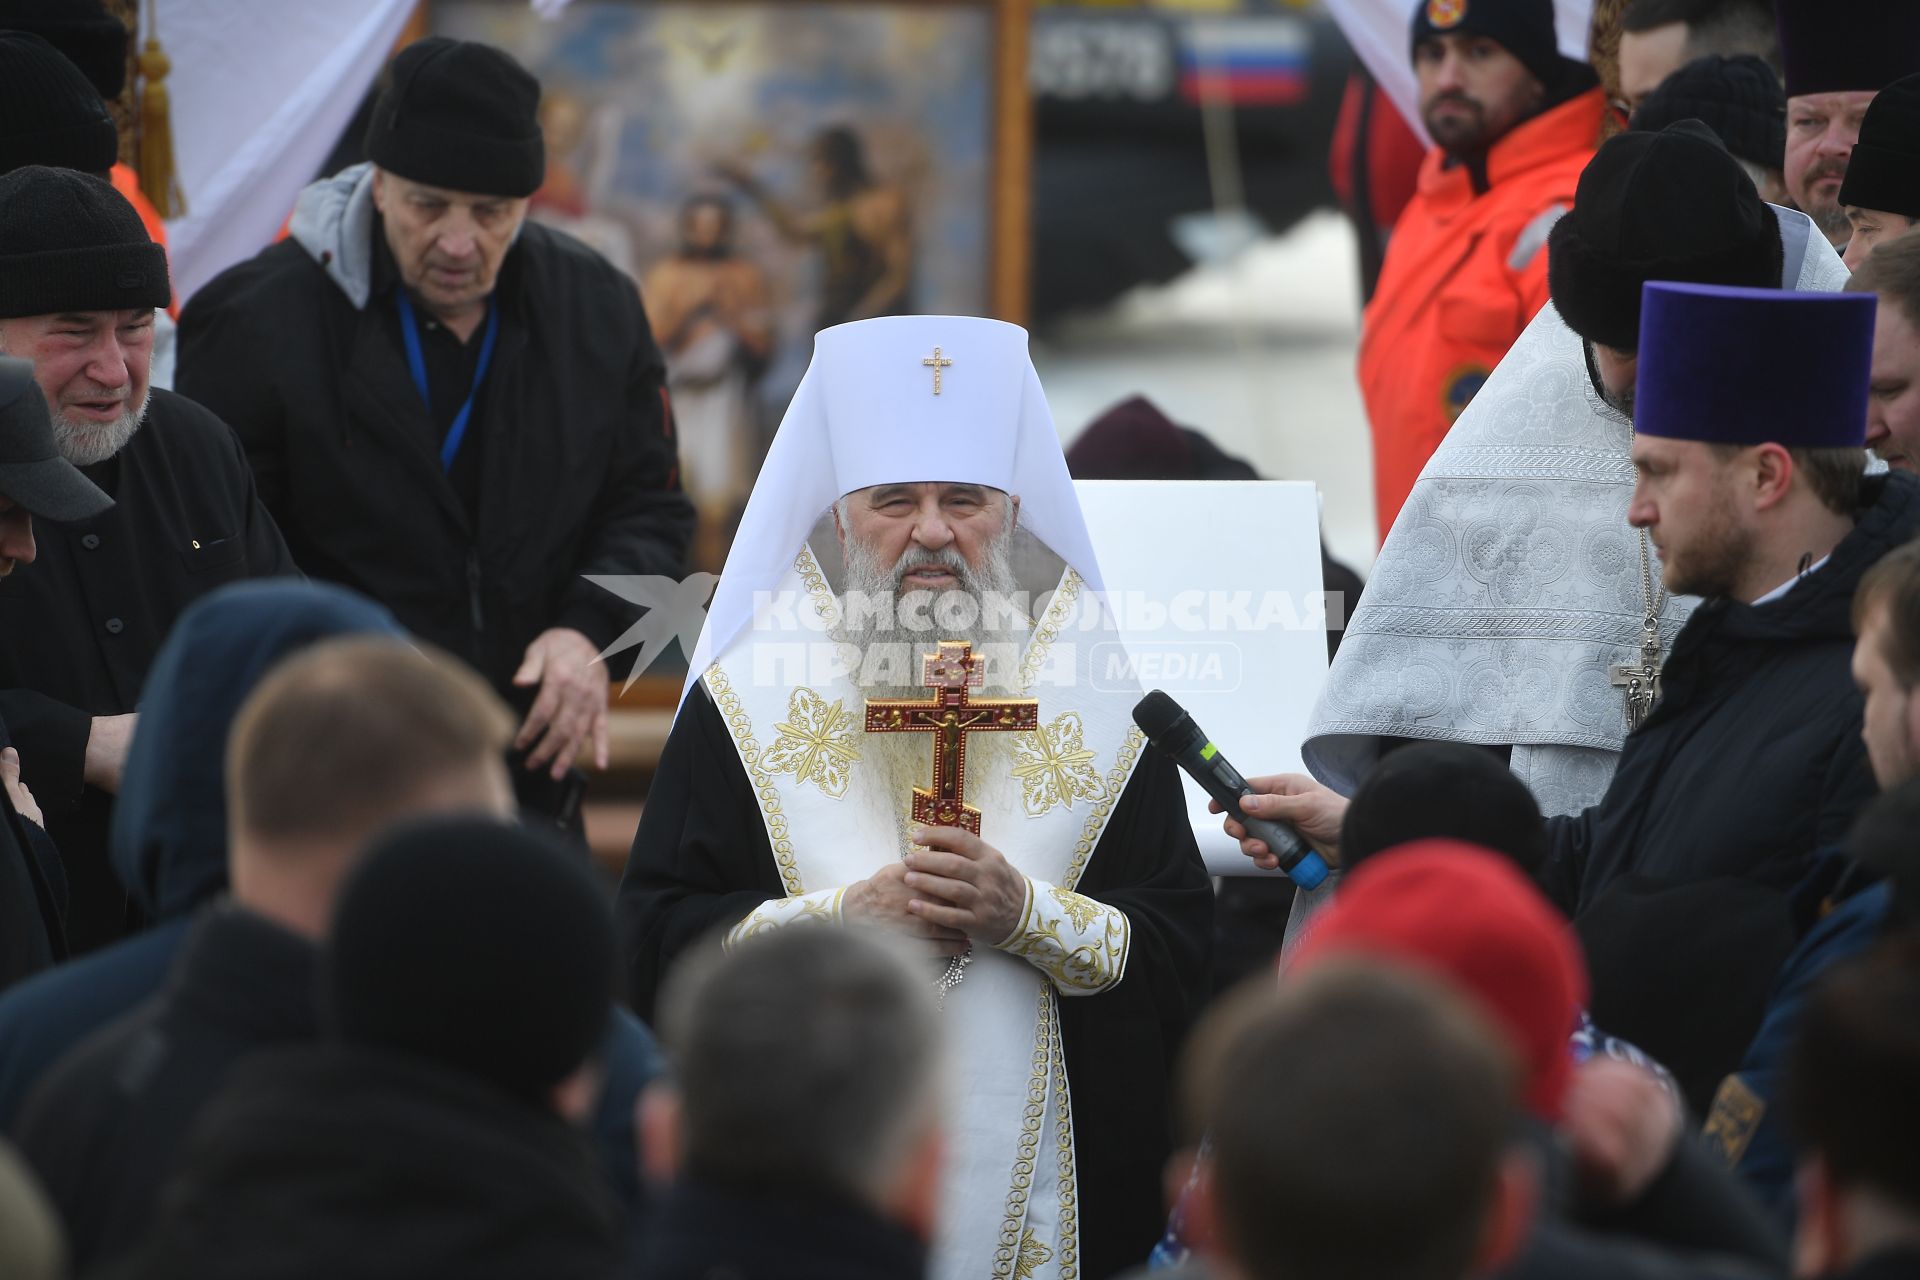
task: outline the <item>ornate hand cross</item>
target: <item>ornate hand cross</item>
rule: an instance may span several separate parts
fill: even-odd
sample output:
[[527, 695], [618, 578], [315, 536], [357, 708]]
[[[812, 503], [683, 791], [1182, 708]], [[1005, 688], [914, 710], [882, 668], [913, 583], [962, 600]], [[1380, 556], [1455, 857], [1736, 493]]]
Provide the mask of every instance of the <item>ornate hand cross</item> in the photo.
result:
[[931, 789], [913, 788], [911, 817], [916, 823], [961, 827], [979, 836], [981, 812], [965, 803], [966, 736], [971, 732], [1032, 730], [1038, 726], [1037, 702], [1031, 699], [971, 700], [968, 690], [984, 683], [983, 658], [972, 655], [970, 643], [942, 641], [938, 653], [924, 657], [922, 683], [936, 691], [932, 699], [873, 699], [866, 702], [865, 727], [866, 732], [928, 732], [934, 734], [934, 771]]
[[940, 347], [936, 346], [933, 351], [932, 356], [922, 360], [922, 365], [933, 369], [932, 392], [936, 397], [942, 393], [942, 370], [953, 365], [954, 361], [950, 358], [944, 358]]

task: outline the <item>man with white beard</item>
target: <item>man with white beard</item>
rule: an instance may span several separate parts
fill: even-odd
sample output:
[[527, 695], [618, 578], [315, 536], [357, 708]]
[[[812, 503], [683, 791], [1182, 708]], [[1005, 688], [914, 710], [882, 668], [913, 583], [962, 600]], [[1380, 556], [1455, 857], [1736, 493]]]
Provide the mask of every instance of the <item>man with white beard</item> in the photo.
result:
[[[885, 929], [917, 940], [952, 1031], [943, 1187], [931, 1274], [940, 1279], [1106, 1277], [1144, 1260], [1157, 1235], [1169, 1068], [1189, 1018], [1207, 992], [1212, 900], [1173, 764], [1144, 746], [1129, 714], [1141, 691], [1096, 663], [1117, 641], [1089, 540], [1022, 330], [992, 320], [895, 316], [828, 328], [768, 456], [718, 587], [619, 894], [633, 1002], [645, 1017], [671, 961], [703, 933], [722, 929], [731, 940], [799, 923]], [[1014, 571], [1045, 556], [1052, 588], [1029, 612]], [[847, 564], [838, 595], [808, 539], [817, 533]]]
[[112, 508], [88, 520], [37, 527], [38, 559], [0, 581], [0, 697], [0, 709], [65, 861], [71, 890], [67, 940], [76, 954], [116, 939], [131, 925], [125, 892], [105, 860], [107, 822], [148, 667], [175, 618], [193, 600], [232, 580], [297, 572], [276, 526], [260, 505], [239, 442], [224, 423], [194, 402], [149, 386], [155, 312], [171, 298], [165, 259], [133, 209], [105, 180], [75, 171], [30, 165], [0, 176], [0, 352], [29, 360], [50, 409], [60, 453], [115, 500]]

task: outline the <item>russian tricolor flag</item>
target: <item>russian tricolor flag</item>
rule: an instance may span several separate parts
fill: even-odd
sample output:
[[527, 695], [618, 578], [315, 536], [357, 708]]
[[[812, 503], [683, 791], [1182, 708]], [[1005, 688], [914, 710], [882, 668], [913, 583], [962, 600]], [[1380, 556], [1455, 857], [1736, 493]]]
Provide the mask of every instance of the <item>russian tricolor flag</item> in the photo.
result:
[[1308, 95], [1311, 36], [1307, 23], [1284, 16], [1272, 18], [1201, 19], [1186, 25], [1182, 35], [1180, 92], [1184, 100], [1197, 105], [1207, 98], [1222, 98], [1237, 106], [1291, 105]]

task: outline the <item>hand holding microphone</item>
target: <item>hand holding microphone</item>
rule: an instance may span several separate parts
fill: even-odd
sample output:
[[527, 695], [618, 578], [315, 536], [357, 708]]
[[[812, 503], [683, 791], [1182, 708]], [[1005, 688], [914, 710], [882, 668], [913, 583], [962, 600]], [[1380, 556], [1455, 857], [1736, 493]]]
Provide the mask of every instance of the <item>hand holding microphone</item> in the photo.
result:
[[[1328, 875], [1327, 860], [1306, 841], [1328, 851], [1336, 850], [1346, 803], [1344, 798], [1308, 779], [1286, 775], [1248, 780], [1238, 773], [1181, 707], [1163, 691], [1151, 691], [1134, 709], [1134, 720], [1157, 749], [1167, 754], [1205, 789], [1211, 798], [1210, 810], [1229, 815], [1225, 827], [1262, 869], [1283, 869], [1301, 888], [1317, 888]], [[1257, 841], [1258, 851], [1247, 846]]]

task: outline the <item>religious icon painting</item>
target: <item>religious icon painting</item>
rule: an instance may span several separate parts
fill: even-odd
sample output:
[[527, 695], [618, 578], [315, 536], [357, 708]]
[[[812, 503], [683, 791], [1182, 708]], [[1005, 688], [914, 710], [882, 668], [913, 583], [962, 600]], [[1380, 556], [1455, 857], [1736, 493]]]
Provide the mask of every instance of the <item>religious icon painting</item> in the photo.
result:
[[684, 485], [701, 515], [693, 568], [718, 571], [769, 439], [807, 365], [817, 329], [889, 313], [972, 314], [1021, 321], [1025, 294], [1026, 86], [996, 75], [1024, 50], [1026, 5], [1012, 0], [574, 0], [546, 18], [523, 0], [432, 0], [428, 25], [436, 33], [497, 44], [516, 55], [542, 82], [548, 170], [533, 215], [579, 236], [635, 278], [666, 363]]

